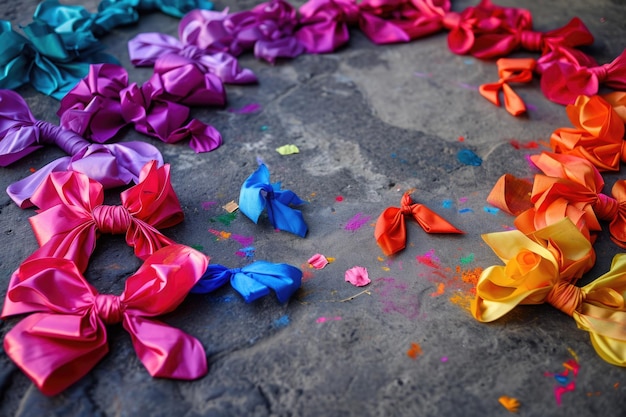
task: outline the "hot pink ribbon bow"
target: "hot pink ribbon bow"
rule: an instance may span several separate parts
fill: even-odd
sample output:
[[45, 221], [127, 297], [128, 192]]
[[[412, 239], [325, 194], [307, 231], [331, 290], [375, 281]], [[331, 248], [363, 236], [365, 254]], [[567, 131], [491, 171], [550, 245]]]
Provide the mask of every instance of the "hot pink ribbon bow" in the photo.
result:
[[177, 197], [170, 183], [169, 164], [158, 168], [155, 162], [147, 164], [142, 170], [138, 184], [121, 193], [121, 206], [104, 205], [104, 195], [102, 185], [82, 174], [74, 172], [64, 172], [52, 173], [36, 191], [31, 200], [35, 206], [39, 207], [38, 214], [29, 219], [40, 247], [28, 258], [53, 257], [65, 258], [74, 261], [81, 272], [86, 270], [90, 256], [95, 248], [96, 240], [100, 233], [115, 234], [125, 234], [127, 243], [134, 248], [135, 254], [141, 259], [145, 259], [156, 250], [175, 243], [157, 230], [170, 227], [181, 222], [184, 216]]
[[138, 271], [127, 279], [124, 292], [119, 296], [99, 293], [85, 279], [72, 261], [58, 258], [39, 258], [24, 262], [16, 273], [17, 280], [7, 293], [2, 313], [3, 318], [11, 315], [33, 313], [21, 321], [7, 333], [4, 339], [4, 351], [45, 395], [58, 394], [88, 373], [108, 352], [106, 325], [121, 323], [130, 335], [137, 355], [151, 376], [188, 380], [199, 378], [207, 373], [206, 354], [200, 342], [192, 336], [152, 318], [171, 312], [182, 302], [189, 291], [201, 277], [208, 264], [207, 256], [185, 245], [172, 245], [156, 252], [146, 259]]
[[563, 105], [574, 103], [579, 95], [591, 96], [597, 94], [599, 89], [599, 85], [602, 84], [615, 89], [622, 90], [626, 90], [626, 48], [613, 62], [602, 65], [591, 67], [579, 66], [573, 63], [560, 61], [548, 66], [543, 70], [543, 74], [541, 80], [541, 88], [545, 96], [550, 100]]
[[220, 79], [210, 74], [202, 74], [199, 68], [191, 67], [182, 67], [175, 77], [164, 79], [155, 73], [142, 87], [134, 83], [128, 85], [128, 74], [124, 68], [113, 64], [97, 64], [91, 66], [88, 76], [83, 79], [62, 99], [60, 108], [57, 113], [60, 117], [62, 126], [79, 134], [86, 138], [100, 143], [108, 141], [125, 125], [132, 123], [137, 131], [167, 143], [173, 143], [189, 138], [191, 147], [197, 152], [207, 152], [219, 147], [222, 142], [221, 136], [215, 128], [194, 119], [187, 123], [191, 111], [187, 106], [177, 103], [224, 105], [225, 95]]

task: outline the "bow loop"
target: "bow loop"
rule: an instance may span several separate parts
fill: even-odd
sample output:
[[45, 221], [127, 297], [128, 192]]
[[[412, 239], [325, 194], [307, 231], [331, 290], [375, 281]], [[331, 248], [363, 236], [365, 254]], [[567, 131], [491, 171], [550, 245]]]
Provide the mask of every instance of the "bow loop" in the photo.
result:
[[299, 205], [305, 203], [295, 193], [289, 190], [280, 190], [280, 184], [270, 184], [270, 172], [265, 165], [261, 164], [258, 169], [245, 180], [240, 190], [239, 205], [239, 210], [255, 223], [257, 223], [262, 212], [267, 209], [268, 218], [274, 228], [286, 231], [304, 237], [308, 229], [302, 215], [301, 211], [291, 208], [290, 205]]
[[211, 292], [222, 286], [229, 280], [233, 288], [243, 296], [245, 301], [249, 303], [268, 294], [270, 289], [274, 290], [280, 303], [285, 303], [301, 285], [302, 273], [298, 268], [287, 264], [275, 264], [264, 261], [257, 261], [242, 268], [228, 269], [221, 265], [213, 264], [209, 266], [199, 282], [195, 286], [192, 292], [199, 293], [206, 293]]
[[130, 334], [137, 354], [151, 375], [171, 378], [192, 379], [206, 374], [206, 359], [203, 348], [196, 339], [176, 329], [146, 318], [164, 314], [176, 308], [200, 277], [208, 264], [206, 256], [184, 245], [174, 245], [162, 249], [146, 259], [141, 268], [127, 280], [126, 287], [121, 296], [99, 294], [87, 282], [70, 259], [42, 258], [28, 260], [15, 272], [15, 285], [8, 290], [2, 317], [27, 312], [39, 312], [22, 320], [5, 335], [5, 351], [45, 395], [53, 395], [59, 393], [85, 375], [108, 351], [105, 325], [121, 322]]
[[498, 71], [500, 79], [497, 83], [488, 84], [484, 84], [479, 87], [480, 94], [491, 102], [498, 106], [500, 105], [499, 93], [501, 89], [504, 96], [505, 107], [511, 115], [518, 116], [526, 112], [526, 106], [520, 97], [513, 90], [508, 83], [527, 83], [531, 81], [536, 63], [534, 59], [525, 58], [517, 59], [500, 58], [497, 62]]
[[413, 204], [410, 195], [410, 191], [403, 195], [401, 202], [401, 208], [393, 207], [389, 207], [383, 211], [377, 220], [374, 234], [378, 244], [386, 255], [390, 255], [400, 251], [406, 247], [406, 235], [405, 216], [409, 215], [428, 233], [456, 233], [460, 234], [465, 233], [458, 229], [423, 204]]

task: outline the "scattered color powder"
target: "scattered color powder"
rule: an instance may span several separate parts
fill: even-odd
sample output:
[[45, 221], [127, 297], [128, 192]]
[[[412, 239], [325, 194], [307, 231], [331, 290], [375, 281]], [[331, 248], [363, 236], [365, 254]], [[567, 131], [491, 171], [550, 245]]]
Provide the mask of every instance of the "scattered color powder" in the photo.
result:
[[483, 209], [486, 212], [490, 214], [495, 215], [500, 211], [500, 209], [493, 207], [484, 206]]
[[251, 246], [254, 241], [254, 237], [252, 236], [245, 236], [233, 234], [230, 237], [231, 239], [236, 241], [237, 242], [242, 246], [246, 247], [247, 246]]
[[475, 257], [474, 253], [470, 253], [470, 254], [464, 257], [461, 257], [460, 260], [461, 265], [466, 265], [473, 262]]
[[382, 270], [386, 272], [390, 271], [392, 269], [386, 266], [384, 266], [380, 268], [382, 269]]
[[261, 131], [266, 131], [270, 128], [266, 125], [262, 125], [260, 128]]
[[470, 199], [467, 197], [461, 197], [458, 199], [459, 203], [464, 203], [468, 201]]
[[427, 252], [422, 255], [418, 255], [416, 256], [416, 260], [421, 264], [428, 266], [432, 268], [437, 268], [440, 266], [436, 263], [440, 261], [438, 260], [440, 259], [435, 256], [434, 255], [434, 249], [431, 249], [431, 250]]
[[518, 400], [514, 398], [504, 395], [499, 398], [499, 403], [510, 412], [515, 413], [519, 411], [520, 404]]
[[316, 319], [316, 323], [323, 323], [333, 321], [340, 321], [342, 318], [340, 316], [336, 316], [334, 317], [320, 317]]
[[478, 91], [480, 87], [472, 85], [464, 83], [459, 82], [455, 83], [460, 87], [470, 90]]
[[254, 257], [255, 252], [255, 248], [251, 246], [243, 248], [242, 248], [236, 252], [234, 254], [241, 257], [250, 258]]
[[349, 220], [344, 228], [345, 230], [354, 231], [358, 230], [360, 228], [372, 218], [369, 216], [364, 216], [363, 213], [358, 213], [355, 215]]
[[374, 291], [378, 296], [384, 313], [398, 313], [411, 320], [418, 318], [420, 315], [420, 302], [416, 294], [410, 292], [408, 284], [397, 280], [391, 277], [384, 277], [375, 279]]
[[415, 72], [414, 71], [414, 75], [418, 77], [432, 77], [432, 73]]
[[442, 359], [440, 359], [442, 363], [446, 363], [448, 361], [448, 357], [444, 357], [446, 356], [442, 357], [440, 358]]
[[469, 208], [464, 208], [459, 210], [459, 213], [473, 213], [473, 209]]
[[232, 234], [224, 231], [220, 231], [213, 229], [208, 229], [209, 232], [213, 234], [219, 238], [225, 239], [229, 239], [231, 235]]
[[482, 159], [471, 150], [469, 149], [461, 149], [457, 154], [457, 159], [462, 163], [466, 165], [473, 166], [480, 166], [482, 163]]
[[232, 108], [228, 110], [230, 113], [241, 114], [247, 114], [256, 112], [260, 110], [261, 109], [261, 105], [257, 103], [253, 103], [242, 107], [238, 109], [234, 109]]
[[416, 358], [422, 354], [422, 350], [420, 345], [417, 343], [411, 342], [411, 347], [407, 350], [407, 354], [410, 358], [415, 360]]
[[436, 291], [430, 294], [431, 297], [435, 297], [439, 296], [443, 294], [445, 290], [445, 284], [443, 283], [438, 283]]
[[273, 323], [273, 327], [278, 328], [280, 328], [288, 326], [290, 324], [290, 320], [288, 316], [289, 315], [284, 315], [274, 321]]
[[466, 139], [462, 136], [459, 136], [458, 139], [459, 142], [464, 142], [465, 140]]
[[208, 210], [213, 206], [217, 204], [217, 202], [213, 201], [204, 201], [206, 202], [201, 202], [201, 206], [203, 210]]
[[303, 273], [302, 280], [304, 282], [305, 282], [313, 278], [314, 278], [314, 274], [308, 270], [302, 269], [302, 275]]
[[37, 170], [33, 167], [29, 168], [29, 170], [31, 173], [35, 173], [36, 171]]
[[447, 199], [442, 202], [442, 207], [448, 209], [448, 208], [452, 208], [453, 205], [453, 201], [449, 199]]
[[235, 219], [237, 215], [237, 212], [231, 212], [233, 213], [228, 213], [218, 216], [214, 217], [209, 220], [212, 222], [217, 222], [221, 223], [226, 226], [230, 226], [230, 225]]
[[509, 143], [516, 149], [535, 149], [539, 147], [538, 143], [534, 141], [531, 141], [526, 143], [522, 143], [516, 140], [511, 140]]
[[194, 245], [191, 245], [191, 247], [199, 251], [203, 251], [204, 249], [204, 247], [202, 245], [198, 244]]
[[334, 199], [338, 202], [342, 202], [344, 198], [342, 196], [338, 196]]

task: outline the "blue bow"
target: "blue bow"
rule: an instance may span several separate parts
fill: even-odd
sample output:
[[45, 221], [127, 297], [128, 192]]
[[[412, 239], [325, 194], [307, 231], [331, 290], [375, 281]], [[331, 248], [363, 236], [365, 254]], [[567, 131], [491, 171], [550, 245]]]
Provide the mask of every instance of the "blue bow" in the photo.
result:
[[174, 17], [180, 18], [192, 10], [197, 9], [212, 9], [213, 3], [206, 0], [102, 0], [98, 7], [99, 12], [112, 8], [119, 8], [130, 7], [138, 11], [160, 11]]
[[301, 285], [302, 273], [299, 268], [286, 264], [275, 264], [264, 261], [257, 261], [242, 268], [229, 269], [219, 264], [210, 264], [202, 277], [191, 290], [192, 293], [209, 293], [224, 285], [229, 279], [232, 287], [242, 295], [247, 303], [249, 303], [270, 293], [270, 288], [275, 291], [278, 299], [281, 303], [285, 303]]
[[240, 191], [239, 204], [239, 210], [254, 222], [258, 223], [259, 216], [267, 207], [267, 212], [270, 222], [274, 228], [290, 232], [303, 237], [306, 235], [308, 229], [306, 224], [300, 211], [289, 207], [290, 204], [299, 205], [305, 203], [295, 193], [289, 190], [280, 190], [280, 183], [270, 184], [270, 172], [265, 165], [261, 164], [257, 170], [249, 177], [245, 180]]

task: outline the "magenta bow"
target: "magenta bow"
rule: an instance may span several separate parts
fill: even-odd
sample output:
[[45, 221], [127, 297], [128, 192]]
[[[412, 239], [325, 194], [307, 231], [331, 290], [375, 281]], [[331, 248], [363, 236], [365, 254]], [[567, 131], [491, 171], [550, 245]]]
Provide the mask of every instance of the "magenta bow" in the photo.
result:
[[[128, 85], [128, 74], [124, 68], [113, 64], [98, 64], [91, 66], [88, 76], [83, 79], [62, 99], [60, 108], [57, 113], [60, 117], [62, 126], [84, 136], [88, 139], [102, 143], [112, 138], [123, 126], [132, 123], [137, 131], [167, 143], [174, 143], [187, 138], [191, 139], [190, 146], [197, 152], [206, 152], [218, 148], [222, 142], [221, 136], [215, 128], [194, 119], [188, 122], [190, 111], [188, 107], [173, 101], [195, 104], [204, 102], [223, 105], [225, 101], [223, 86], [217, 77], [210, 74], [204, 74], [196, 67], [181, 67], [177, 78], [163, 79], [156, 73], [140, 87], [135, 83]], [[216, 81], [219, 85], [208, 84]], [[198, 79], [202, 85], [197, 84]]]
[[118, 206], [103, 205], [104, 195], [102, 185], [82, 174], [74, 172], [59, 172], [50, 174], [33, 195], [31, 199], [32, 203], [39, 208], [37, 215], [29, 218], [32, 227], [40, 247], [28, 258], [53, 257], [65, 258], [74, 261], [81, 272], [86, 270], [90, 256], [95, 248], [96, 240], [100, 233], [115, 234], [125, 234], [127, 244], [133, 246], [136, 255], [141, 259], [145, 259], [157, 250], [174, 242], [162, 234], [158, 229], [170, 227], [181, 222], [184, 216], [178, 199], [170, 183], [169, 164], [158, 168], [153, 161], [142, 169], [139, 183], [120, 194], [122, 204]]
[[34, 312], [14, 326], [4, 337], [4, 351], [22, 370], [45, 395], [58, 394], [88, 373], [108, 352], [106, 325], [121, 323], [130, 336], [137, 355], [151, 376], [187, 380], [199, 378], [207, 373], [206, 354], [200, 342], [192, 336], [153, 318], [173, 311], [182, 301], [204, 272], [208, 264], [207, 256], [185, 245], [173, 245], [154, 252], [137, 271], [127, 279], [124, 292], [120, 295], [100, 294], [85, 279], [72, 261], [58, 258], [40, 258], [26, 261], [17, 269], [15, 286], [8, 290], [1, 317]]
[[544, 69], [541, 81], [541, 88], [545, 96], [550, 100], [563, 105], [574, 103], [579, 95], [591, 96], [597, 94], [599, 89], [599, 85], [602, 84], [615, 89], [622, 90], [626, 89], [626, 48], [613, 62], [602, 65], [591, 67], [579, 66], [574, 63], [563, 61], [556, 62], [548, 66]]
[[181, 39], [185, 38], [187, 43], [194, 45], [202, 50], [214, 52], [226, 52], [236, 56], [248, 50], [253, 50], [255, 57], [273, 63], [278, 58], [293, 58], [301, 54], [304, 50], [302, 46], [294, 36], [294, 30], [298, 22], [295, 9], [285, 1], [279, 0], [272, 0], [256, 6], [250, 10], [229, 14], [227, 9], [222, 12], [216, 12], [205, 10], [195, 10], [184, 16], [180, 23], [179, 35]]
[[556, 45], [572, 47], [591, 45], [595, 39], [581, 20], [575, 16], [565, 27], [543, 33], [534, 31], [533, 32], [529, 14], [528, 20], [522, 18], [520, 26], [512, 27], [504, 33], [487, 33], [477, 35], [469, 52], [473, 56], [482, 59], [487, 59], [507, 56], [518, 49], [523, 49], [529, 51], [545, 51], [546, 53], [555, 48]]
[[8, 165], [46, 145], [56, 145], [71, 156], [60, 158], [43, 167], [30, 176], [10, 185], [7, 189], [7, 193], [17, 205], [23, 208], [31, 206], [29, 199], [34, 191], [49, 173], [59, 171], [73, 171], [80, 172], [101, 183], [106, 188], [118, 187], [138, 181], [141, 169], [148, 161], [155, 160], [162, 166], [163, 160], [161, 154], [154, 146], [143, 142], [130, 142], [107, 145], [93, 144], [73, 132], [54, 125], [48, 122], [35, 119], [23, 98], [18, 94], [9, 90], [0, 90], [0, 166]]

